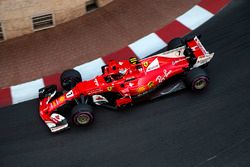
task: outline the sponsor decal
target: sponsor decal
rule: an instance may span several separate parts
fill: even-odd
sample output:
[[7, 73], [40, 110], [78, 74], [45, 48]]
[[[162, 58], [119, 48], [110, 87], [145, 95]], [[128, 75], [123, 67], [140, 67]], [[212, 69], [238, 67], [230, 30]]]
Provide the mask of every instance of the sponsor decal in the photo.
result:
[[145, 67], [149, 67], [147, 66], [149, 65], [147, 61], [143, 63], [144, 68]]
[[97, 79], [95, 79], [94, 82], [96, 86], [99, 86], [99, 83]]
[[100, 89], [96, 89], [92, 90], [89, 90], [88, 95], [89, 95], [93, 94], [98, 93], [103, 91]]
[[144, 86], [142, 86], [138, 88], [137, 91], [139, 93], [141, 93], [145, 91], [146, 90]]
[[130, 88], [131, 87], [134, 86], [134, 83], [129, 83]]
[[57, 105], [56, 101], [53, 101], [52, 104], [53, 107], [56, 107]]
[[161, 83], [165, 80], [166, 80], [166, 77], [167, 79], [169, 75], [172, 71], [173, 70], [168, 71], [165, 69], [164, 68], [163, 73], [165, 75], [162, 76], [160, 75], [156, 77], [156, 82]]
[[107, 88], [108, 91], [112, 91], [112, 87], [110, 86], [108, 87]]
[[66, 97], [62, 96], [59, 98], [59, 102], [64, 102], [65, 98]]
[[159, 75], [159, 76], [156, 77], [156, 82], [160, 83], [163, 82], [163, 77]]
[[55, 113], [54, 112], [51, 116], [52, 119], [59, 122], [63, 121], [65, 118], [59, 114]]
[[163, 74], [164, 72], [164, 77], [167, 78], [172, 71], [173, 70], [171, 70], [167, 72], [168, 71], [164, 69]]
[[194, 38], [194, 39], [198, 47], [200, 48], [204, 55], [203, 56], [207, 53], [207, 52], [204, 47], [199, 40], [197, 36]]
[[133, 57], [129, 59], [130, 63], [132, 64], [136, 64], [137, 60], [137, 58], [135, 57]]
[[147, 68], [146, 71], [147, 72], [160, 68], [159, 62], [157, 57]]
[[197, 63], [203, 64], [207, 63], [209, 58], [200, 58], [199, 56]]
[[71, 90], [66, 94], [66, 98], [69, 98], [74, 96], [73, 91]]
[[176, 65], [174, 64], [184, 61], [186, 61], [186, 59], [179, 59], [181, 60], [172, 61], [172, 65]]
[[97, 105], [102, 105], [100, 104], [108, 103], [108, 100], [104, 97], [100, 95], [93, 95], [92, 98], [93, 98], [93, 102]]
[[213, 56], [213, 54], [209, 55], [205, 57], [198, 57], [197, 61], [194, 65], [193, 67], [196, 68], [194, 67], [198, 67], [209, 62], [212, 58]]
[[154, 82], [152, 81], [151, 80], [148, 84], [148, 87], [151, 88], [154, 86]]
[[180, 51], [176, 52], [176, 55], [177, 57], [181, 55], [181, 51], [179, 50]]
[[45, 122], [49, 128], [52, 128], [56, 126], [56, 124], [51, 121], [45, 121]]
[[198, 46], [194, 46], [190, 49], [192, 49], [192, 51], [196, 51], [198, 48]]

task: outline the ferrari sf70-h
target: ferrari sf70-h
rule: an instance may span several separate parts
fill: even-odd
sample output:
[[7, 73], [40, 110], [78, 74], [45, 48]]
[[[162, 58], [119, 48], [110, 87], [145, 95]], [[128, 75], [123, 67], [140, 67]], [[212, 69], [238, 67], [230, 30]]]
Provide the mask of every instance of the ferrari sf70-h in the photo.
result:
[[203, 91], [208, 85], [208, 77], [204, 69], [213, 57], [214, 53], [210, 53], [205, 49], [197, 36], [188, 39], [176, 38], [170, 41], [165, 52], [148, 57], [140, 60], [135, 57], [133, 57], [128, 60], [119, 60], [121, 61], [110, 60], [109, 63], [101, 68], [102, 74], [90, 80], [83, 81], [79, 72], [72, 69], [64, 71], [61, 76], [61, 85], [64, 91], [57, 91], [56, 85], [50, 85], [39, 90], [40, 110], [40, 115], [42, 119], [47, 125], [52, 132], [57, 132], [68, 128], [70, 123], [80, 126], [85, 126], [90, 124], [94, 121], [93, 106], [108, 106], [112, 108], [120, 109], [134, 104], [139, 101], [158, 98], [159, 97], [179, 90], [187, 87], [195, 92]]

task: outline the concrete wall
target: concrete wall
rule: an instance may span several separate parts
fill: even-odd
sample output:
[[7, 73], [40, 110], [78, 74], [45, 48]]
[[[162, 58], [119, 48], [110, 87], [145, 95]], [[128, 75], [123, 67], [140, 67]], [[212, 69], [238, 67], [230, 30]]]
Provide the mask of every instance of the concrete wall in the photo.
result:
[[[73, 19], [83, 15], [86, 13], [86, 3], [92, 0], [0, 0], [0, 22], [2, 23], [2, 27], [4, 34], [5, 40], [24, 35], [30, 33], [34, 32], [32, 26], [32, 17], [50, 13], [52, 13], [54, 17], [55, 25], [57, 25]], [[114, 0], [95, 0], [99, 8], [109, 3]]]
[[114, 0], [98, 0], [97, 3], [99, 7], [102, 7], [109, 3], [113, 1]]

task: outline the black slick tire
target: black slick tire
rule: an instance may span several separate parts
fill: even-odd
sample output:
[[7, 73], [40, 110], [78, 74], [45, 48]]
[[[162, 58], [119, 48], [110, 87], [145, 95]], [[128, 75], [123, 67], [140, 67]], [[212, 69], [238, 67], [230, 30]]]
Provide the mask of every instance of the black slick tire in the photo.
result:
[[208, 75], [207, 74], [204, 69], [198, 68], [194, 68], [196, 69], [193, 69], [186, 74], [185, 82], [188, 88], [192, 90], [197, 92], [202, 91], [207, 88], [209, 81]]
[[76, 86], [76, 84], [82, 81], [81, 74], [77, 71], [73, 69], [68, 69], [70, 70], [65, 70], [61, 75], [60, 79], [62, 88], [67, 91], [71, 90], [72, 88]]
[[92, 122], [93, 124], [94, 118], [93, 111], [92, 107], [86, 104], [79, 104], [77, 105], [73, 108], [72, 113], [71, 119], [74, 124], [78, 126], [86, 126], [91, 124]]

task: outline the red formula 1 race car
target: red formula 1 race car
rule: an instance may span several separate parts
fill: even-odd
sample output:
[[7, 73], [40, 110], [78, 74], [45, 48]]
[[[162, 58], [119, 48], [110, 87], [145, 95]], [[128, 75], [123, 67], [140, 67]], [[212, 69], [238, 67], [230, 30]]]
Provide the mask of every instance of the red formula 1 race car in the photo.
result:
[[[153, 99], [176, 91], [187, 87], [194, 91], [200, 91], [206, 88], [208, 84], [208, 77], [204, 69], [213, 57], [214, 53], [209, 53], [203, 46], [197, 36], [187, 40], [176, 38], [169, 42], [166, 53], [165, 52], [139, 60], [136, 58], [131, 58], [128, 60], [116, 61], [112, 60], [106, 65], [102, 67], [103, 74], [87, 81], [82, 81], [80, 73], [72, 69], [64, 71], [61, 76], [61, 84], [63, 88], [63, 92], [58, 92], [55, 85], [48, 86], [39, 90], [40, 108], [40, 116], [52, 132], [57, 132], [65, 129], [69, 127], [68, 122], [71, 122], [77, 125], [82, 126], [88, 125], [92, 123], [94, 119], [92, 106], [97, 105], [109, 106], [115, 108], [119, 108], [133, 104], [140, 100]], [[61, 113], [63, 110], [64, 114]]]

